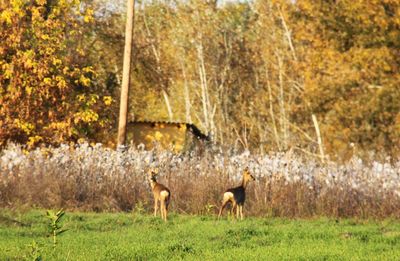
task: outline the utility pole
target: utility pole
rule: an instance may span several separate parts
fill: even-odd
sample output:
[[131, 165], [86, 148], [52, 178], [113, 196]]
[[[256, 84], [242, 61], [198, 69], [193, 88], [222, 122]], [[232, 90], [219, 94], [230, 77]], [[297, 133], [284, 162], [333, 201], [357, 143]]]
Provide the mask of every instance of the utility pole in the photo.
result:
[[129, 89], [130, 81], [131, 61], [132, 45], [134, 22], [134, 12], [135, 0], [127, 0], [127, 17], [125, 35], [125, 42], [123, 64], [123, 76], [121, 90], [120, 109], [119, 116], [118, 135], [117, 142], [117, 146], [124, 145], [126, 140], [126, 130], [128, 110], [128, 105]]

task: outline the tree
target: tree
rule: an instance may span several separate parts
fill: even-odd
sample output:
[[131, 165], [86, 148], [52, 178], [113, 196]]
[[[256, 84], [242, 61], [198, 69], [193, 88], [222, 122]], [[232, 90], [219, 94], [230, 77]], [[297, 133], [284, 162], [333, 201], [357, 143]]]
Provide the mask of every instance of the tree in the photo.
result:
[[303, 73], [306, 102], [309, 106], [307, 110], [319, 115], [322, 120], [322, 131], [328, 150], [340, 157], [348, 157], [353, 150], [353, 144], [361, 151], [382, 150], [388, 153], [398, 153], [399, 141], [399, 134], [396, 130], [398, 115], [400, 108], [399, 70], [400, 30], [400, 2], [391, 0], [373, 1], [327, 1], [319, 2], [303, 0], [297, 2], [291, 13], [291, 22], [294, 28], [294, 36], [300, 55], [299, 70]]
[[[99, 112], [111, 104], [112, 97], [93, 92], [96, 72], [91, 65], [85, 58], [84, 38], [85, 26], [93, 21], [93, 10], [83, 5], [78, 1], [50, 1], [42, 0], [30, 1], [14, 0], [9, 2], [1, 1], [0, 32], [0, 139], [1, 146], [8, 140], [12, 140], [33, 146], [38, 143], [57, 144], [70, 140], [76, 140], [81, 137], [92, 137], [98, 128], [105, 124], [105, 120]], [[103, 112], [108, 113], [106, 108]]]

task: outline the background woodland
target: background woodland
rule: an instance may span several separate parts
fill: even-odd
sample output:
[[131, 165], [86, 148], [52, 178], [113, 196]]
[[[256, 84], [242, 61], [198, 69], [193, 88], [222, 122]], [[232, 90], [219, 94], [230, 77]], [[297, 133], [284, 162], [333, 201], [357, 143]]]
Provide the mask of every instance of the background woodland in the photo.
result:
[[[388, 157], [397, 158], [400, 154], [400, 2], [396, 0], [335, 0], [320, 1], [304, 0], [293, 1], [277, 0], [233, 1], [201, 0], [153, 0], [155, 1], [136, 1], [133, 63], [130, 99], [130, 118], [136, 120], [173, 121], [194, 123], [205, 133], [210, 134], [214, 143], [220, 146], [239, 150], [246, 149], [256, 153], [293, 150], [315, 155], [327, 155], [332, 159], [345, 160], [354, 155], [378, 159]], [[32, 148], [42, 144], [57, 145], [82, 139], [110, 144], [115, 142], [124, 39], [125, 1], [93, 0], [0, 0], [0, 146], [12, 140]], [[321, 134], [321, 146], [318, 145], [317, 129]]]

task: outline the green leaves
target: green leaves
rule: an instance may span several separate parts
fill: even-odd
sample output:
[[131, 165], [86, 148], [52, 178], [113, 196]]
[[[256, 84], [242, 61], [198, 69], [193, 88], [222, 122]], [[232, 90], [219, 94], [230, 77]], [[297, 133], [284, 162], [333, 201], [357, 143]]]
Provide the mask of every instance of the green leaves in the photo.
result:
[[69, 230], [62, 227], [64, 226], [61, 223], [62, 218], [65, 214], [65, 211], [61, 209], [61, 210], [55, 212], [52, 210], [47, 210], [46, 215], [47, 217], [50, 221], [49, 227], [51, 232], [51, 236], [53, 237], [53, 246], [55, 247], [57, 243], [57, 236], [59, 236]]
[[41, 247], [34, 239], [32, 243], [28, 245], [29, 249], [29, 254], [23, 258], [35, 261], [42, 261], [43, 259], [41, 251]]

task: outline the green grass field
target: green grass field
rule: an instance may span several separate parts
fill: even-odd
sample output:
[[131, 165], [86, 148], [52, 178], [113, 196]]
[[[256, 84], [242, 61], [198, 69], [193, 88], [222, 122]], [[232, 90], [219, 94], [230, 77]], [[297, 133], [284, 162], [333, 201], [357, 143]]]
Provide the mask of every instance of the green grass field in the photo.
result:
[[[322, 218], [310, 220], [297, 220], [266, 218], [248, 218], [243, 221], [222, 220], [217, 222], [213, 216], [192, 216], [171, 214], [168, 224], [149, 215], [135, 215], [128, 213], [102, 214], [90, 213], [75, 213], [67, 212], [62, 223], [69, 231], [59, 236], [59, 244], [54, 249], [51, 237], [47, 237], [49, 220], [45, 217], [45, 211], [32, 211], [22, 214], [17, 214], [2, 210], [0, 214], [0, 260], [11, 260], [32, 259], [32, 252], [40, 253], [44, 260], [209, 260], [400, 260], [400, 222], [392, 220], [378, 221], [335, 220]], [[35, 241], [36, 247], [29, 246]]]

